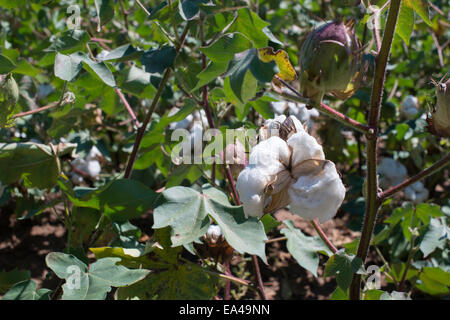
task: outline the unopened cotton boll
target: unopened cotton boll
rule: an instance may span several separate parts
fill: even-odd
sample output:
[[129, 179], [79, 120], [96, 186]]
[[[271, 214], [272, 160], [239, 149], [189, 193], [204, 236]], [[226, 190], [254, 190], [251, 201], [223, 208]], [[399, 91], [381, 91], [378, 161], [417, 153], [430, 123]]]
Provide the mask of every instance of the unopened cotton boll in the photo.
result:
[[290, 206], [292, 212], [308, 220], [317, 219], [322, 223], [330, 219], [336, 214], [337, 210], [344, 200], [346, 191], [344, 186], [337, 172], [334, 163], [327, 161], [323, 163], [323, 168], [318, 175], [308, 175], [300, 176], [296, 182], [289, 188], [289, 193], [291, 200]]
[[385, 157], [380, 161], [378, 168], [378, 173], [380, 176], [380, 184], [381, 188], [388, 188], [396, 185], [402, 182], [406, 179], [407, 175], [407, 170], [405, 166], [401, 163], [393, 158]]
[[408, 119], [412, 118], [419, 112], [418, 108], [419, 106], [419, 102], [417, 97], [411, 95], [407, 95], [401, 105], [401, 111], [402, 115]]
[[428, 199], [429, 193], [428, 189], [424, 187], [423, 183], [419, 181], [418, 181], [405, 189], [404, 194], [405, 194], [405, 198], [411, 201], [416, 204], [422, 203]]

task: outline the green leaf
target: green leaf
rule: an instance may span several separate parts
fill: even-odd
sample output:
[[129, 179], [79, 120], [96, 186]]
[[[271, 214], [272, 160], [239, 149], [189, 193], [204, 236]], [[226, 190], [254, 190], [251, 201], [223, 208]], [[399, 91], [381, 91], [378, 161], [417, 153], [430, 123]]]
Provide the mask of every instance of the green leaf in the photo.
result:
[[87, 54], [80, 52], [75, 52], [69, 56], [77, 63], [83, 62], [83, 67], [87, 65], [90, 68], [86, 68], [86, 70], [90, 71], [92, 70], [103, 82], [109, 86], [114, 87], [116, 86], [116, 82], [112, 73], [108, 67], [105, 62], [96, 62], [91, 59]]
[[266, 236], [263, 224], [255, 218], [245, 218], [242, 206], [237, 207], [230, 205], [225, 194], [218, 190], [206, 185], [201, 193], [193, 189], [184, 187], [172, 187], [162, 192], [162, 203], [154, 211], [154, 223], [153, 228], [157, 229], [169, 226], [171, 227], [171, 239], [173, 246], [179, 246], [183, 244], [189, 243], [197, 239], [205, 233], [210, 224], [208, 215], [212, 217], [221, 228], [225, 238], [232, 247], [237, 251], [241, 253], [255, 254], [261, 257], [262, 261], [266, 261], [265, 251], [264, 253]]
[[28, 142], [24, 143], [0, 143], [0, 168], [8, 168], [8, 170], [0, 170], [0, 181], [7, 184], [11, 184], [17, 182], [22, 178], [25, 182], [25, 186], [30, 187], [36, 187], [42, 189], [49, 189], [55, 185], [60, 174], [60, 167], [58, 157], [71, 153], [75, 148], [77, 144], [61, 144], [55, 147], [56, 154], [54, 154], [51, 147], [46, 145]]
[[438, 267], [424, 267], [419, 277], [421, 282], [416, 287], [420, 290], [424, 292], [428, 293], [432, 295], [437, 295], [446, 294], [449, 292], [450, 282], [450, 273], [445, 271]]
[[253, 48], [236, 55], [230, 64], [229, 69], [226, 74], [230, 79], [231, 88], [236, 97], [243, 103], [245, 103], [255, 96], [256, 90], [256, 80], [265, 83], [270, 83], [273, 77], [278, 71], [276, 63], [274, 62], [265, 63], [260, 60], [258, 56], [258, 50]]
[[228, 62], [233, 58], [235, 54], [239, 53], [251, 48], [251, 42], [244, 36], [240, 33], [233, 33], [224, 35], [217, 40], [209, 46], [200, 48], [200, 51], [204, 53], [210, 59], [215, 62]]
[[380, 300], [380, 297], [385, 293], [383, 290], [373, 289], [374, 290], [369, 290], [365, 292], [364, 293], [364, 300]]
[[52, 290], [46, 289], [42, 289], [36, 290], [37, 286], [36, 282], [32, 280], [26, 280], [15, 284], [3, 297], [2, 300], [48, 300], [50, 299], [49, 295]]
[[57, 53], [55, 58], [54, 71], [55, 75], [61, 79], [67, 81], [72, 81], [77, 76], [79, 72], [82, 68], [82, 63], [79, 59], [75, 59], [70, 56], [58, 53]]
[[25, 6], [28, 2], [27, 0], [17, 0], [13, 1], [9, 0], [0, 0], [0, 6], [5, 8], [8, 9], [12, 9], [21, 7]]
[[443, 216], [443, 212], [441, 210], [440, 206], [430, 203], [423, 203], [416, 206], [416, 215], [424, 224], [428, 224], [430, 222], [431, 218], [436, 218], [441, 217]]
[[300, 265], [312, 273], [317, 278], [317, 270], [319, 262], [319, 257], [318, 252], [324, 253], [330, 256], [332, 253], [328, 248], [320, 237], [312, 237], [304, 235], [301, 230], [295, 228], [293, 222], [290, 220], [286, 220], [282, 222], [288, 227], [282, 229], [281, 233], [287, 237], [287, 249], [297, 261]]
[[432, 27], [432, 23], [429, 18], [428, 0], [405, 0], [405, 3], [417, 13], [430, 27]]
[[140, 57], [143, 53], [143, 51], [135, 49], [131, 44], [125, 44], [111, 51], [101, 60], [106, 61], [114, 60], [118, 62], [133, 60]]
[[425, 257], [431, 253], [437, 248], [443, 249], [448, 240], [448, 229], [447, 225], [442, 223], [441, 220], [433, 218], [430, 222], [426, 229], [424, 237], [420, 244], [420, 249]]
[[407, 2], [402, 2], [401, 5], [396, 28], [396, 32], [402, 39], [406, 44], [407, 45], [409, 45], [409, 40], [413, 31], [414, 27], [414, 13], [413, 9], [409, 6], [408, 7]]
[[98, 260], [89, 267], [84, 263], [76, 258], [75, 256], [56, 252], [51, 252], [46, 257], [46, 263], [49, 268], [53, 270], [58, 277], [67, 281], [62, 287], [63, 291], [62, 300], [103, 300], [112, 287], [121, 287], [130, 285], [144, 279], [150, 271], [141, 269], [139, 270], [131, 270], [121, 265], [116, 264], [121, 258], [106, 258]]
[[6, 74], [18, 67], [8, 58], [8, 57], [1, 54], [0, 55], [0, 74]]
[[121, 222], [138, 217], [148, 211], [152, 206], [158, 196], [158, 194], [140, 182], [128, 179], [122, 179], [114, 180], [100, 189], [79, 188], [74, 190], [71, 189], [70, 182], [60, 179], [58, 182], [61, 188], [72, 202], [76, 206], [93, 208], [99, 210], [112, 221]]
[[325, 277], [336, 275], [336, 280], [338, 285], [343, 291], [347, 291], [349, 287], [352, 280], [353, 274], [357, 273], [359, 274], [363, 273], [363, 264], [361, 259], [353, 255], [348, 255], [341, 249], [336, 253], [328, 259], [325, 269], [324, 274]]
[[60, 37], [56, 38], [52, 44], [48, 48], [43, 51], [46, 52], [52, 52], [71, 53], [77, 50], [83, 50], [90, 39], [89, 35], [86, 31], [80, 30], [69, 30], [62, 33]]
[[180, 0], [179, 3], [179, 11], [180, 15], [183, 19], [188, 21], [191, 20], [195, 19], [199, 17], [200, 8], [199, 7], [200, 4], [205, 4], [209, 2], [209, 0]]
[[120, 300], [149, 300], [153, 299], [164, 300], [209, 300], [217, 294], [215, 287], [216, 282], [212, 276], [204, 272], [200, 266], [190, 265], [171, 266], [169, 269], [158, 272], [149, 276], [142, 281], [130, 286], [118, 289], [116, 298]]
[[97, 13], [98, 19], [98, 23], [97, 32], [101, 32], [101, 27], [105, 25], [107, 23], [114, 18], [114, 5], [113, 0], [95, 0], [95, 5]]
[[253, 42], [255, 48], [261, 48], [266, 47], [268, 43], [269, 37], [264, 31], [263, 29], [270, 25], [269, 23], [261, 19], [256, 13], [251, 11], [248, 8], [238, 9], [238, 16], [235, 23], [233, 25], [229, 30], [231, 32], [240, 32]]
[[151, 74], [146, 72], [138, 67], [132, 66], [122, 70], [118, 80], [120, 88], [124, 91], [132, 94], [140, 98], [153, 98], [156, 92], [155, 88], [151, 82]]
[[167, 67], [173, 67], [174, 62], [176, 55], [176, 51], [174, 47], [166, 46], [159, 49], [151, 49], [142, 54], [141, 58], [141, 62], [145, 68], [145, 71], [151, 73], [158, 73], [162, 74]]
[[28, 280], [32, 277], [29, 271], [20, 271], [16, 269], [9, 271], [0, 271], [0, 294], [4, 294], [6, 292], [15, 284], [23, 281]]

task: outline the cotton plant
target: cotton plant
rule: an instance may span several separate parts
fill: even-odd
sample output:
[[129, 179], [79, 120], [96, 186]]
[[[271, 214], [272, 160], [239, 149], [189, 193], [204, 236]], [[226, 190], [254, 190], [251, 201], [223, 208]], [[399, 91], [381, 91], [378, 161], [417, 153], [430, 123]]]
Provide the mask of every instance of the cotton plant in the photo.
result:
[[[275, 115], [277, 116], [288, 113], [287, 114], [295, 116], [300, 122], [306, 124], [308, 131], [310, 130], [314, 124], [313, 119], [319, 116], [318, 110], [314, 108], [308, 109], [305, 104], [286, 101], [279, 101], [275, 102], [272, 102], [271, 105]], [[281, 90], [285, 93], [290, 93], [285, 87]]]
[[322, 147], [304, 128], [300, 121], [294, 116], [281, 115], [273, 119], [267, 120], [259, 132], [259, 142], [252, 150], [250, 155], [249, 164], [239, 175], [236, 187], [243, 205], [245, 216], [261, 217], [267, 213], [273, 213], [278, 210], [289, 205], [292, 212], [308, 220], [317, 219], [322, 223], [332, 218], [336, 213], [345, 198], [346, 190], [333, 162], [326, 160]]
[[[74, 168], [78, 171], [86, 174], [90, 178], [96, 180], [101, 172], [101, 165], [99, 160], [103, 158], [103, 156], [99, 149], [94, 145], [90, 150], [88, 154], [85, 158], [78, 158], [74, 159], [71, 163]], [[73, 172], [71, 177], [73, 183], [78, 184], [82, 183], [84, 180], [82, 176], [78, 172]]]

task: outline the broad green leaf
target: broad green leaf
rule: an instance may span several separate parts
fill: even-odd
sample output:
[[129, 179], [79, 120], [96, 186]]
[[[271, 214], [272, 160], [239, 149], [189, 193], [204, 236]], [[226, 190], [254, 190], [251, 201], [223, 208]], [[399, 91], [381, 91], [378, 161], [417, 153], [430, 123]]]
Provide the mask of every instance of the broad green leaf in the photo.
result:
[[364, 292], [364, 299], [362, 300], [380, 300], [380, 298], [384, 293], [384, 291], [383, 290], [373, 289], [371, 290], [367, 290], [369, 291]]
[[61, 188], [72, 202], [76, 206], [92, 208], [99, 210], [107, 217], [111, 220], [117, 222], [121, 222], [138, 217], [148, 211], [152, 206], [158, 195], [152, 190], [140, 182], [128, 179], [122, 179], [114, 180], [105, 186], [99, 189], [91, 189], [85, 188], [71, 189], [70, 182], [60, 179], [58, 182]]
[[46, 257], [46, 263], [49, 268], [53, 270], [58, 277], [67, 281], [62, 287], [63, 291], [62, 300], [103, 300], [112, 287], [118, 287], [127, 286], [137, 282], [145, 278], [150, 271], [141, 269], [137, 270], [131, 270], [121, 265], [116, 264], [121, 258], [106, 258], [98, 260], [89, 267], [84, 263], [76, 258], [75, 256], [56, 252], [51, 252]]
[[266, 234], [273, 229], [279, 226], [281, 223], [270, 215], [266, 214], [261, 219], [262, 224], [263, 222], [265, 232]]
[[220, 76], [225, 73], [228, 67], [228, 62], [210, 62], [206, 68], [197, 75], [197, 77], [199, 80], [195, 86], [191, 91], [191, 92], [197, 90], [215, 80]]
[[118, 81], [119, 83], [119, 87], [125, 92], [135, 95], [140, 98], [151, 98], [155, 95], [156, 91], [155, 87], [151, 84], [151, 74], [135, 66], [131, 66], [131, 67], [123, 69], [120, 74]]
[[46, 289], [40, 289], [36, 290], [37, 286], [36, 282], [32, 280], [25, 280], [15, 284], [3, 297], [2, 300], [49, 300], [50, 298], [49, 296], [52, 290]]
[[396, 28], [396, 32], [402, 39], [406, 44], [407, 45], [409, 45], [409, 40], [413, 31], [414, 27], [414, 13], [413, 9], [407, 4], [407, 0], [403, 2], [402, 1]]
[[270, 119], [274, 118], [274, 115], [271, 103], [277, 100], [267, 95], [265, 95], [260, 98], [256, 100], [248, 102], [264, 119]]
[[438, 267], [424, 267], [419, 277], [420, 281], [416, 286], [416, 288], [422, 291], [432, 295], [441, 295], [448, 294], [449, 290], [450, 282], [450, 273], [446, 272]]
[[443, 248], [448, 241], [448, 236], [447, 234], [449, 230], [446, 224], [444, 224], [438, 219], [432, 218], [425, 232], [425, 234], [420, 244], [420, 249], [425, 257], [431, 253], [437, 248], [445, 249]]
[[187, 265], [172, 266], [168, 269], [150, 275], [142, 281], [127, 287], [117, 289], [116, 298], [119, 300], [152, 300], [156, 299], [161, 300], [208, 300], [213, 298], [217, 293], [215, 286], [216, 281], [212, 276], [203, 271], [201, 267], [191, 264]]
[[319, 262], [319, 257], [318, 252], [324, 253], [331, 257], [332, 253], [320, 237], [313, 237], [307, 236], [300, 230], [296, 228], [291, 220], [286, 220], [282, 222], [288, 227], [279, 231], [287, 237], [287, 248], [288, 250], [300, 265], [312, 273], [317, 278], [317, 270]]
[[200, 51], [204, 53], [210, 59], [215, 62], [228, 62], [233, 58], [235, 54], [239, 53], [251, 48], [251, 42], [244, 36], [240, 33], [233, 33], [224, 35], [212, 44], [209, 46], [200, 48]]
[[80, 30], [69, 30], [64, 32], [58, 37], [54, 41], [48, 48], [43, 51], [46, 52], [54, 52], [67, 53], [71, 53], [78, 50], [83, 50], [90, 39], [89, 35], [86, 31]]
[[60, 166], [58, 157], [71, 153], [75, 148], [77, 144], [60, 144], [54, 147], [57, 153], [55, 154], [50, 146], [28, 142], [24, 143], [0, 143], [0, 168], [8, 168], [8, 170], [0, 170], [0, 181], [7, 184], [18, 182], [22, 177], [27, 187], [36, 187], [42, 189], [49, 189], [55, 185], [60, 174]]
[[133, 60], [140, 57], [141, 56], [143, 52], [140, 50], [135, 49], [131, 44], [126, 44], [114, 49], [107, 54], [102, 60], [105, 61], [116, 60], [114, 61], [120, 62], [124, 61]]
[[151, 49], [142, 54], [141, 58], [141, 62], [144, 67], [146, 72], [153, 73], [157, 73], [162, 74], [167, 67], [173, 67], [174, 62], [176, 55], [176, 51], [174, 47], [166, 46], [159, 49]]
[[441, 210], [440, 206], [430, 203], [423, 203], [416, 206], [416, 215], [424, 224], [428, 224], [430, 222], [431, 218], [436, 218], [441, 217], [443, 216], [443, 212]]
[[266, 47], [268, 43], [269, 38], [263, 29], [270, 25], [269, 23], [261, 19], [256, 13], [251, 11], [248, 8], [238, 9], [238, 17], [233, 25], [229, 30], [231, 32], [239, 32], [245, 35], [249, 39], [253, 42], [255, 48], [259, 48]]
[[167, 189], [161, 193], [162, 199], [161, 204], [154, 211], [154, 223], [153, 228], [157, 229], [169, 226], [171, 227], [171, 240], [173, 246], [179, 246], [183, 244], [192, 242], [197, 239], [205, 233], [210, 224], [208, 215], [212, 217], [221, 228], [225, 238], [232, 247], [237, 251], [241, 253], [256, 254], [266, 261], [265, 251], [264, 253], [266, 236], [263, 224], [255, 218], [250, 218], [246, 219], [241, 206], [238, 207], [230, 205], [226, 196], [221, 192], [216, 189], [209, 186], [204, 186], [203, 194], [193, 189], [179, 186]]
[[432, 26], [432, 24], [429, 18], [429, 14], [428, 1], [426, 0], [404, 0], [405, 3], [410, 7], [430, 26]]
[[98, 21], [97, 33], [101, 31], [101, 27], [105, 25], [107, 23], [114, 18], [114, 4], [113, 0], [95, 0], [95, 5], [97, 13]]
[[[236, 54], [229, 66], [229, 69], [226, 74], [230, 79], [230, 83], [232, 91], [241, 102], [245, 103], [249, 100], [254, 97], [253, 92], [256, 93], [256, 80], [265, 83], [270, 83], [273, 77], [278, 71], [278, 69], [275, 62], [263, 63], [258, 56], [258, 50], [253, 48], [246, 51]], [[252, 77], [249, 77], [251, 73]]]
[[275, 61], [280, 71], [277, 75], [282, 79], [288, 81], [292, 81], [296, 79], [297, 75], [289, 59], [287, 52], [281, 49], [274, 52], [273, 48], [269, 47], [265, 48], [259, 49], [259, 56], [262, 62], [268, 62]]
[[29, 2], [26, 0], [17, 0], [13, 1], [9, 0], [0, 0], [0, 7], [2, 7], [6, 9], [10, 9], [19, 8], [24, 6]]
[[181, 17], [185, 20], [192, 20], [198, 18], [200, 10], [199, 5], [208, 3], [211, 0], [179, 0], [179, 12]]
[[61, 79], [67, 81], [72, 81], [77, 76], [79, 72], [82, 68], [82, 63], [79, 59], [75, 59], [70, 56], [58, 53], [57, 53], [55, 58], [54, 71], [55, 75]]
[[0, 54], [0, 74], [6, 74], [18, 67], [7, 57], [2, 54]]
[[330, 298], [330, 300], [349, 300], [349, 298], [348, 291], [345, 291], [345, 292], [338, 286], [332, 294]]
[[324, 272], [325, 277], [336, 275], [336, 280], [338, 285], [343, 291], [347, 291], [349, 287], [352, 280], [353, 274], [357, 273], [359, 274], [363, 273], [363, 264], [361, 259], [353, 255], [348, 255], [341, 249], [336, 253], [328, 259]]
[[14, 269], [10, 271], [0, 271], [0, 294], [3, 294], [9, 290], [14, 284], [27, 280], [31, 278], [31, 275], [29, 271], [20, 271], [16, 269]]
[[14, 73], [26, 75], [31, 77], [35, 77], [41, 73], [43, 71], [42, 70], [35, 67], [27, 61], [24, 59], [20, 59], [16, 62], [17, 64], [17, 68], [13, 71]]
[[108, 67], [105, 62], [96, 62], [91, 59], [87, 54], [80, 52], [75, 52], [69, 56], [77, 63], [83, 62], [83, 66], [87, 66], [90, 67], [85, 69], [89, 71], [92, 70], [103, 82], [109, 86], [113, 87], [117, 86], [113, 75], [111, 71]]

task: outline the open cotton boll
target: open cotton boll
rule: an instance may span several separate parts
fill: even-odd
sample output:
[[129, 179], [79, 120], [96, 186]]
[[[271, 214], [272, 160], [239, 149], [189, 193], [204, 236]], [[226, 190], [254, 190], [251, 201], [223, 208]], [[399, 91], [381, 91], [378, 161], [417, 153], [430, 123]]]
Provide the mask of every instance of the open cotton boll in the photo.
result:
[[291, 147], [292, 151], [292, 155], [291, 166], [294, 167], [300, 163], [306, 160], [311, 159], [317, 159], [324, 160], [325, 156], [321, 145], [319, 145], [316, 139], [304, 131], [300, 132], [297, 132], [288, 139], [287, 144]]
[[222, 233], [220, 226], [212, 224], [208, 227], [208, 229], [205, 235], [207, 239], [208, 239], [210, 243], [215, 243], [223, 236]]
[[378, 168], [378, 173], [380, 176], [380, 184], [381, 188], [387, 188], [391, 186], [394, 186], [404, 181], [407, 176], [407, 170], [405, 166], [401, 163], [393, 158], [385, 157], [380, 161]]
[[99, 158], [103, 157], [103, 156], [99, 149], [95, 146], [93, 146], [90, 150], [87, 156], [86, 155], [86, 160], [89, 161], [95, 160]]
[[260, 217], [264, 216], [264, 190], [266, 186], [269, 181], [270, 177], [261, 174], [260, 170], [256, 167], [249, 165], [239, 174], [236, 185], [236, 189], [243, 204], [245, 216]]
[[285, 111], [288, 106], [288, 105], [286, 101], [278, 101], [276, 102], [272, 102], [271, 105], [273, 110], [276, 115], [280, 115], [284, 114]]
[[325, 161], [322, 168], [318, 174], [300, 176], [296, 182], [289, 188], [289, 193], [291, 200], [290, 207], [292, 212], [308, 220], [317, 219], [322, 223], [332, 218], [336, 213], [343, 201], [345, 197], [346, 190], [337, 172], [334, 164], [330, 161]]
[[419, 106], [419, 102], [417, 97], [411, 95], [407, 95], [401, 105], [401, 111], [402, 115], [408, 119], [412, 118], [419, 112], [418, 108]]
[[419, 181], [418, 181], [405, 189], [404, 194], [405, 194], [405, 198], [411, 201], [416, 204], [422, 203], [428, 199], [429, 193], [428, 189], [424, 187], [423, 183]]
[[250, 156], [249, 163], [251, 165], [257, 166], [261, 168], [274, 168], [273, 173], [275, 174], [284, 169], [289, 165], [290, 151], [288, 146], [285, 141], [277, 136], [273, 136], [266, 140], [262, 141], [252, 149]]
[[92, 160], [87, 162], [87, 169], [86, 171], [90, 177], [95, 179], [96, 178], [98, 177], [101, 171], [101, 166], [98, 160]]

